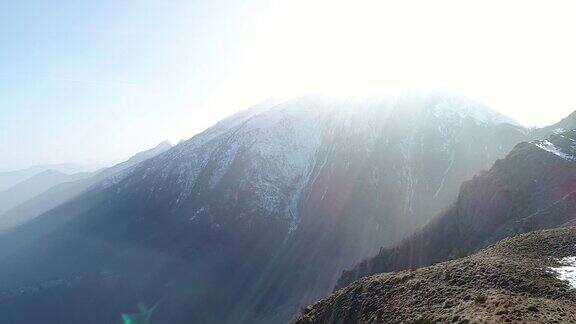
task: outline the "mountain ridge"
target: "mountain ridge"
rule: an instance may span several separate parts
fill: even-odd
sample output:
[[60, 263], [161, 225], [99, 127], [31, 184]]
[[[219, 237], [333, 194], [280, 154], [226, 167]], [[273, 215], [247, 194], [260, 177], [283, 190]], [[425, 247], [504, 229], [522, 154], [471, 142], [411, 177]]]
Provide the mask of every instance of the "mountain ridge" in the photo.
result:
[[[10, 275], [20, 279], [0, 284], [18, 287], [18, 282], [44, 282], [52, 276], [74, 277], [76, 273], [88, 272], [98, 279], [102, 273], [112, 273], [126, 286], [127, 292], [98, 312], [105, 323], [135, 302], [135, 296], [142, 296], [148, 304], [163, 296], [165, 301], [156, 311], [163, 322], [201, 321], [206, 322], [282, 322], [291, 317], [299, 308], [323, 296], [332, 289], [341, 272], [386, 246], [398, 241], [426, 222], [432, 211], [441, 211], [455, 199], [461, 182], [488, 167], [526, 137], [526, 129], [506, 123], [487, 123], [453, 112], [441, 96], [367, 98], [346, 100], [309, 96], [285, 101], [264, 103], [232, 116], [164, 153], [126, 170], [122, 174], [18, 228], [4, 239], [17, 236], [42, 238], [21, 249], [0, 248], [3, 261], [15, 269], [38, 269]], [[113, 293], [106, 288], [82, 281], [65, 290], [70, 302], [81, 303], [76, 297], [82, 288], [100, 299]], [[40, 290], [34, 294], [39, 302], [49, 303], [50, 290]], [[44, 254], [58, 257], [58, 268], [47, 266]], [[449, 99], [454, 104], [475, 106], [461, 99]], [[46, 308], [43, 314], [57, 320], [57, 314]], [[17, 295], [10, 300], [18, 306], [22, 297]], [[68, 316], [82, 318], [79, 311]], [[77, 304], [79, 310], [90, 306]], [[96, 261], [85, 254], [98, 256]], [[17, 308], [12, 313], [22, 315]]]
[[576, 252], [576, 228], [572, 227], [537, 231], [506, 238], [468, 257], [447, 261], [422, 268], [379, 274], [364, 278], [335, 292], [317, 303], [302, 310], [302, 314], [292, 322], [296, 324], [329, 323], [379, 323], [412, 322], [466, 323], [477, 322], [503, 323], [512, 322], [532, 323], [553, 322], [570, 322], [576, 320], [576, 279], [561, 275], [575, 266], [571, 261]]

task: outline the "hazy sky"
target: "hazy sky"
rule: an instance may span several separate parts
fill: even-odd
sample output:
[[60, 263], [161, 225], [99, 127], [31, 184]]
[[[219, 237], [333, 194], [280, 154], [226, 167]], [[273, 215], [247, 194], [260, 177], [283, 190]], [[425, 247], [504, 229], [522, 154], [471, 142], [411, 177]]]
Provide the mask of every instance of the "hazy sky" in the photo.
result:
[[247, 1], [192, 0], [84, 1], [21, 1], [0, 2], [0, 171], [44, 163], [119, 160], [166, 139], [174, 141], [189, 137], [227, 115], [269, 96], [293, 95], [305, 92], [325, 92], [331, 94], [385, 92], [389, 89], [421, 87], [443, 87], [483, 102], [526, 125], [541, 125], [554, 122], [576, 109], [576, 47], [574, 40], [576, 6], [570, 1], [464, 1], [339, 1], [333, 0]]

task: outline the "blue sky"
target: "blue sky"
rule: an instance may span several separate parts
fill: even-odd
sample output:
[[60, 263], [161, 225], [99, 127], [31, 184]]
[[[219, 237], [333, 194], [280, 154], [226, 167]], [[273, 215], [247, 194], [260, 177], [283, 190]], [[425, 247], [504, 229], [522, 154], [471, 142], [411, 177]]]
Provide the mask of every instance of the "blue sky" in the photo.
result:
[[249, 15], [257, 10], [258, 2], [239, 6], [237, 1], [3, 1], [0, 5], [0, 90], [0, 170], [38, 163], [89, 160], [119, 159], [166, 139], [174, 140], [192, 135], [215, 120], [203, 121], [203, 106], [234, 63], [242, 33], [248, 28]]
[[38, 164], [91, 161], [118, 161], [167, 139], [173, 141], [188, 138], [229, 114], [271, 96], [288, 96], [308, 92], [371, 94], [399, 88], [438, 87], [462, 94], [482, 102], [528, 126], [553, 123], [576, 109], [576, 59], [576, 45], [573, 41], [576, 5], [571, 0], [435, 0], [289, 0], [257, 0], [69, 1], [22, 1], [0, 2], [0, 171]]

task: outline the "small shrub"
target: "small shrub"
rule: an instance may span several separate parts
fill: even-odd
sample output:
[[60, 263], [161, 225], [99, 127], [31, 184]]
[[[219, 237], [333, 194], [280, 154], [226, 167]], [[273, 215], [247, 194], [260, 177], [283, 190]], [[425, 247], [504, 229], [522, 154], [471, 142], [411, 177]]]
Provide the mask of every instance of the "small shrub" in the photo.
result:
[[487, 300], [487, 296], [483, 294], [480, 294], [476, 296], [475, 301], [476, 303], [480, 304], [484, 304]]

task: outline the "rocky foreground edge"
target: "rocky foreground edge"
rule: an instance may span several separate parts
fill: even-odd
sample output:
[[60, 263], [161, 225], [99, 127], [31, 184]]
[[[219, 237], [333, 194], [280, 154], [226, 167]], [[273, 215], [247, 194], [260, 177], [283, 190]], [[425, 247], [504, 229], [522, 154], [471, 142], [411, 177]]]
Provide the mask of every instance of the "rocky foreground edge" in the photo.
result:
[[574, 260], [576, 255], [576, 226], [538, 231], [507, 238], [470, 256], [437, 264], [420, 269], [374, 275], [354, 282], [313, 305], [303, 309], [301, 314], [292, 322], [297, 324], [320, 323], [395, 323], [401, 322], [430, 323], [440, 322], [467, 323], [506, 323], [511, 322], [534, 323], [576, 323], [576, 267], [567, 267], [566, 260]]

